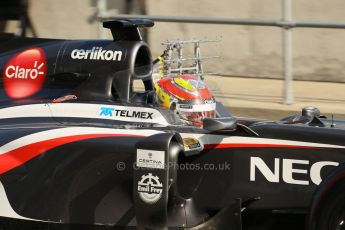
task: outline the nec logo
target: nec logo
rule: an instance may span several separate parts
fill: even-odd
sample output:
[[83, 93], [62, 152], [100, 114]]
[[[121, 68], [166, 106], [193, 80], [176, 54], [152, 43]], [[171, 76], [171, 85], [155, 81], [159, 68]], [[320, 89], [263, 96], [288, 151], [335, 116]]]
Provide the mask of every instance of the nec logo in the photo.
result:
[[258, 172], [259, 172], [264, 176], [266, 180], [272, 183], [279, 183], [282, 181], [288, 184], [305, 185], [309, 185], [311, 181], [314, 184], [319, 185], [322, 180], [321, 175], [321, 171], [324, 167], [331, 166], [335, 167], [339, 165], [339, 162], [326, 161], [322, 161], [316, 162], [312, 164], [307, 160], [289, 159], [284, 159], [274, 158], [274, 164], [273, 169], [266, 164], [262, 158], [258, 157], [250, 157], [250, 181], [256, 181], [256, 177]]
[[41, 48], [32, 48], [17, 54], [8, 61], [3, 70], [3, 76], [4, 88], [7, 95], [12, 98], [22, 98], [31, 96], [36, 93], [42, 88], [45, 78], [47, 71], [47, 63], [46, 58], [44, 52]]

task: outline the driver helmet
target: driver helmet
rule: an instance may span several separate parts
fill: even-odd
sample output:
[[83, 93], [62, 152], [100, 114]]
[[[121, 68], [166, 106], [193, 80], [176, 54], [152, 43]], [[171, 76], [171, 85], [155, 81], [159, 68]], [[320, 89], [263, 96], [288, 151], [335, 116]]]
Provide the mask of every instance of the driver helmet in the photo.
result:
[[210, 91], [202, 80], [200, 80], [198, 76], [184, 74], [177, 77], [169, 77], [169, 76], [159, 79], [155, 85], [156, 95], [157, 100], [160, 106], [174, 110], [180, 118], [187, 123], [200, 127], [202, 126], [202, 120], [205, 118], [212, 118], [216, 116], [216, 104], [213, 96]]

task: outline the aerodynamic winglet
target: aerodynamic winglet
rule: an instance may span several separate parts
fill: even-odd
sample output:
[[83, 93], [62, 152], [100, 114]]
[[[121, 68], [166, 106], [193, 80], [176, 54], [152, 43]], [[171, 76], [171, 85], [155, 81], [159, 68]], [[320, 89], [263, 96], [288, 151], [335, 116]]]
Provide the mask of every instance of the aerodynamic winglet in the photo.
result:
[[107, 21], [103, 22], [103, 27], [111, 30], [114, 40], [115, 41], [124, 40], [137, 41], [141, 41], [142, 39], [140, 32], [138, 28], [139, 27], [151, 27], [155, 24], [152, 20], [146, 19], [122, 19], [120, 20], [115, 20]]

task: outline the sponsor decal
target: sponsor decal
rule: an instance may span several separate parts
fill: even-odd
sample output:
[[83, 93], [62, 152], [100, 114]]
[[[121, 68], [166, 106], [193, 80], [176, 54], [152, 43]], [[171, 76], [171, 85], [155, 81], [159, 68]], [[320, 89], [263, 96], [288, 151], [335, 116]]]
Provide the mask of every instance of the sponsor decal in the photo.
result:
[[146, 203], [153, 204], [155, 203], [161, 198], [163, 190], [163, 186], [161, 182], [160, 181], [158, 176], [153, 176], [151, 172], [146, 175], [142, 175], [141, 179], [138, 183], [138, 189], [139, 197]]
[[193, 109], [193, 106], [192, 105], [182, 104], [180, 106], [181, 109]]
[[194, 155], [200, 153], [204, 148], [203, 144], [196, 138], [192, 137], [185, 137], [182, 139], [183, 143], [184, 149], [186, 156], [189, 156]]
[[273, 167], [269, 167], [262, 158], [258, 157], [250, 157], [250, 181], [256, 181], [257, 173], [260, 172], [268, 182], [274, 183], [278, 183], [283, 182], [288, 184], [305, 185], [310, 185], [312, 181], [312, 184], [319, 185], [322, 181], [321, 174], [321, 170], [325, 167], [329, 166], [334, 167], [339, 165], [339, 162], [326, 161], [322, 161], [311, 163], [307, 160], [293, 159], [286, 159], [274, 158], [274, 163]]
[[139, 111], [132, 110], [134, 111], [118, 109], [116, 109], [112, 107], [101, 107], [100, 110], [99, 116], [108, 117], [113, 117], [113, 116], [117, 117], [136, 118], [148, 120], [148, 119], [152, 120], [153, 118], [153, 112]]
[[4, 67], [3, 72], [3, 76], [4, 88], [7, 95], [12, 98], [22, 98], [31, 96], [36, 93], [42, 88], [47, 72], [47, 63], [45, 55], [43, 49], [39, 48], [32, 48], [19, 53], [10, 59]]
[[187, 148], [187, 150], [200, 148], [201, 146], [200, 142], [195, 138], [191, 137], [186, 137], [188, 138], [183, 138], [183, 144], [185, 148], [186, 150]]
[[213, 99], [205, 99], [202, 101], [206, 104], [211, 104], [215, 103], [215, 100]]
[[208, 104], [210, 103], [198, 104], [193, 104], [195, 105], [187, 104], [183, 104], [177, 103], [176, 108], [178, 111], [193, 112], [197, 112], [212, 111], [216, 109], [216, 104], [214, 103]]
[[74, 49], [71, 53], [71, 58], [74, 59], [96, 60], [118, 61], [121, 61], [122, 57], [122, 51], [108, 50], [103, 50], [103, 47], [92, 47], [92, 49]]
[[99, 116], [106, 116], [113, 117], [113, 112], [116, 110], [113, 108], [106, 107], [102, 107], [100, 108], [100, 112]]
[[154, 168], [164, 169], [164, 162], [165, 155], [164, 151], [158, 151], [150, 150], [138, 149], [137, 152], [137, 156], [136, 163], [137, 167]]

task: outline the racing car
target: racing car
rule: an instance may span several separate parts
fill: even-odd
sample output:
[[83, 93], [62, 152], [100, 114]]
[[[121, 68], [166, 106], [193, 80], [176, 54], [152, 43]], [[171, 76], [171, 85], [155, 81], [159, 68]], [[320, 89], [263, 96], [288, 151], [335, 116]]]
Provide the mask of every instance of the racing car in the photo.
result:
[[[2, 72], [0, 102], [0, 229], [70, 228], [79, 227], [83, 229], [109, 227], [145, 229], [248, 229], [259, 226], [263, 213], [282, 214], [290, 217], [302, 216], [302, 228], [319, 230], [344, 229], [345, 211], [345, 139], [344, 122], [325, 118], [316, 107], [305, 107], [301, 114], [289, 116], [277, 121], [233, 117], [220, 103], [215, 101], [202, 80], [192, 74], [182, 73], [179, 77], [167, 76], [154, 83], [152, 76], [152, 59], [149, 47], [142, 39], [139, 28], [153, 26], [153, 22], [145, 19], [128, 19], [103, 22], [103, 26], [111, 31], [114, 40], [65, 40], [3, 36], [0, 40], [0, 67]], [[181, 93], [181, 89], [186, 89], [185, 97], [198, 98], [199, 104], [177, 96], [172, 97], [167, 91], [174, 90]], [[135, 81], [142, 83], [144, 90], [138, 91], [134, 86]], [[195, 109], [211, 109], [206, 113]]]

